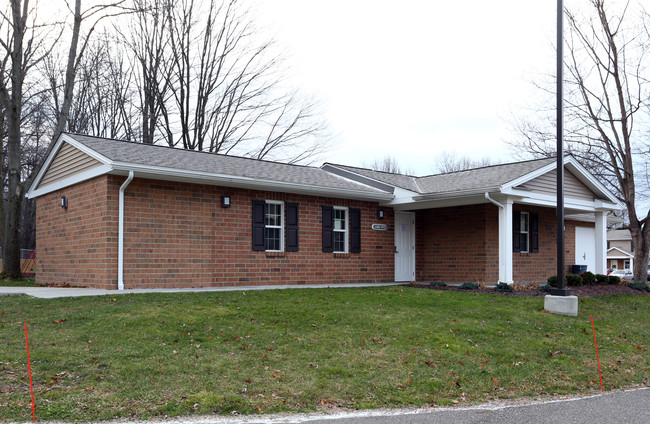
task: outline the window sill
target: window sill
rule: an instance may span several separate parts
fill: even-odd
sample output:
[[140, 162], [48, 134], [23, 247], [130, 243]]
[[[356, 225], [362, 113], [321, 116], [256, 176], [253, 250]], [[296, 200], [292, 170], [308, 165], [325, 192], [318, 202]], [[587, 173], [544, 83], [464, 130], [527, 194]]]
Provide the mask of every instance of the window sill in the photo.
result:
[[333, 253], [333, 257], [336, 258], [348, 258], [350, 257], [350, 253], [344, 253], [340, 252], [342, 253]]
[[283, 251], [267, 251], [266, 250], [265, 255], [267, 258], [272, 257], [285, 257], [285, 252]]

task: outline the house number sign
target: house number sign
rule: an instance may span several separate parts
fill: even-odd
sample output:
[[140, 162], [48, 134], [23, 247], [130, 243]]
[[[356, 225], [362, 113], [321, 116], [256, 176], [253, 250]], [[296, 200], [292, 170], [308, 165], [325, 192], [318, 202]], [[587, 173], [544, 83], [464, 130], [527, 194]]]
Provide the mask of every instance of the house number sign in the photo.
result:
[[386, 231], [387, 229], [387, 225], [385, 224], [372, 224], [372, 230], [379, 231]]

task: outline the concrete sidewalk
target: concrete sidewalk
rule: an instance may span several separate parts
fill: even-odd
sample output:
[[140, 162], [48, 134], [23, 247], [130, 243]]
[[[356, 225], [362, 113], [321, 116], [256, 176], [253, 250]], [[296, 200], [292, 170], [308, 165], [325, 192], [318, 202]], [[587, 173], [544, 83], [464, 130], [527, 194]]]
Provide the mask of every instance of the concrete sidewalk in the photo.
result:
[[360, 283], [358, 284], [331, 284], [280, 285], [268, 286], [233, 286], [221, 287], [187, 288], [153, 289], [139, 289], [111, 290], [88, 288], [68, 288], [46, 287], [0, 287], [0, 295], [26, 295], [38, 298], [51, 298], [114, 295], [145, 293], [188, 293], [211, 292], [238, 291], [270, 290], [281, 289], [333, 288], [377, 287], [400, 285], [405, 283]]

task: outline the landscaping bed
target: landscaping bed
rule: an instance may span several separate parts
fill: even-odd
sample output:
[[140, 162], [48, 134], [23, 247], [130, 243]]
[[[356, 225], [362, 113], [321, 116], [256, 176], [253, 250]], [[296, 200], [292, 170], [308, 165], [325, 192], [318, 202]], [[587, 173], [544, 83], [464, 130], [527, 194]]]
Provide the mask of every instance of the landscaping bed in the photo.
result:
[[[572, 295], [580, 297], [589, 297], [603, 295], [637, 295], [646, 296], [650, 295], [647, 291], [642, 291], [633, 289], [624, 284], [609, 285], [601, 284], [595, 285], [588, 285], [569, 287]], [[423, 283], [421, 284], [409, 284], [404, 286], [436, 290], [447, 291], [470, 292], [506, 296], [517, 296], [542, 297], [550, 293], [538, 289], [522, 290], [516, 290], [509, 292], [501, 291], [497, 291], [492, 287], [467, 290], [462, 289], [456, 286], [445, 286], [433, 285], [429, 283]]]

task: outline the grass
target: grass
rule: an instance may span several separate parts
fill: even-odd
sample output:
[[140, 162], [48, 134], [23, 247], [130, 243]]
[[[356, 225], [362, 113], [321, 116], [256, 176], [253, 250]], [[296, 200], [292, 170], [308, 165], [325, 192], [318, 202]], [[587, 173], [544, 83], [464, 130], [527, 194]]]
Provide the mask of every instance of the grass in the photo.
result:
[[261, 413], [310, 411], [329, 406], [365, 408], [485, 402], [492, 399], [553, 394], [591, 393], [600, 389], [590, 314], [595, 318], [605, 390], [648, 383], [650, 360], [648, 355], [650, 296], [614, 296], [580, 299], [580, 317], [572, 318], [544, 313], [542, 298], [511, 297], [399, 287], [385, 288], [282, 290], [188, 294], [148, 294], [42, 300], [20, 296], [0, 297], [0, 409], [4, 420], [31, 421], [31, 411], [25, 347], [24, 322], [28, 325], [37, 420], [103, 420], [121, 417], [143, 418], [197, 414]]
[[7, 287], [42, 287], [42, 284], [36, 284], [34, 277], [25, 277], [17, 279], [0, 279], [0, 286]]

